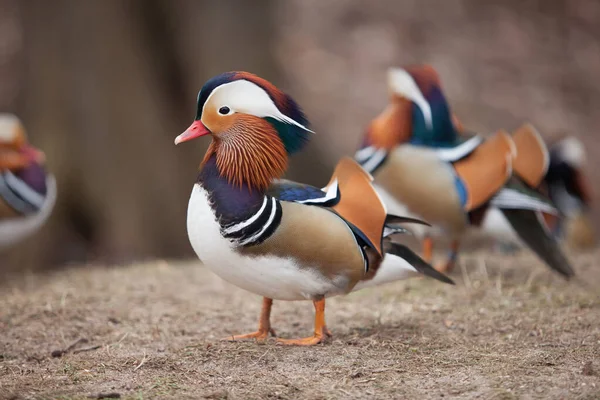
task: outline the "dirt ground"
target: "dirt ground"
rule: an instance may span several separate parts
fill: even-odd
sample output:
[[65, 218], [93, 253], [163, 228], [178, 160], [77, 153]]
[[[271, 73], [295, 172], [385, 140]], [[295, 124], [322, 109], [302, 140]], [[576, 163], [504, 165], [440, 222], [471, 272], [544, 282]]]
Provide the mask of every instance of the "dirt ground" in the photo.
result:
[[[455, 287], [424, 279], [413, 279], [328, 300], [326, 312], [328, 324], [334, 335], [327, 343], [310, 348], [282, 347], [271, 340], [266, 343], [218, 341], [227, 335], [254, 330], [261, 303], [260, 298], [225, 283], [197, 263], [156, 262], [116, 268], [87, 267], [60, 271], [50, 275], [34, 275], [4, 283], [0, 293], [0, 399], [81, 399], [108, 396], [132, 399], [168, 398], [253, 399], [385, 399], [389, 398], [526, 399], [600, 399], [600, 253], [574, 256], [579, 281], [566, 283], [528, 254], [501, 256], [488, 253], [466, 254], [454, 274]], [[281, 337], [300, 337], [311, 333], [313, 310], [310, 302], [275, 302], [272, 322]]]

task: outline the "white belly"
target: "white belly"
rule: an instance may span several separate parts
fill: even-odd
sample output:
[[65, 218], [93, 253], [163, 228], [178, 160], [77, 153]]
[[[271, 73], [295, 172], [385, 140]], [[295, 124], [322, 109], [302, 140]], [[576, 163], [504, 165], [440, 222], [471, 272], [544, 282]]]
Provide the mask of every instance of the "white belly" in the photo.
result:
[[258, 295], [278, 300], [299, 300], [310, 299], [325, 295], [330, 296], [341, 293], [339, 286], [313, 269], [301, 268], [293, 258], [287, 258], [272, 256], [243, 256], [236, 252], [231, 242], [220, 235], [220, 227], [208, 202], [207, 192], [197, 183], [193, 188], [188, 207], [187, 228], [190, 241], [194, 250], [203, 263], [216, 274], [228, 282]]

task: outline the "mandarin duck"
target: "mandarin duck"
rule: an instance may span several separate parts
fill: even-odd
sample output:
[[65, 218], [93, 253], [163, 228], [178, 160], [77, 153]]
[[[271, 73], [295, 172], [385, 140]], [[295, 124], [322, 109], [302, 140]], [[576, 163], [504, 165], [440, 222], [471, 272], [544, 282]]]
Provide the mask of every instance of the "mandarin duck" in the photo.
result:
[[56, 186], [54, 177], [46, 172], [44, 167], [45, 157], [42, 152], [28, 144], [26, 134], [22, 124], [17, 117], [11, 114], [0, 114], [0, 250], [8, 247], [33, 234], [42, 226], [49, 216], [53, 208], [56, 197]]
[[[525, 125], [511, 135], [502, 130], [488, 138], [474, 134], [466, 135], [460, 121], [451, 113], [449, 105], [443, 93], [437, 72], [431, 66], [414, 66], [405, 68], [393, 68], [388, 71], [390, 98], [387, 108], [371, 122], [355, 158], [365, 170], [374, 176], [374, 185], [391, 213], [404, 212], [408, 209], [412, 215], [425, 219], [442, 229], [451, 239], [451, 251], [447, 260], [436, 268], [446, 273], [453, 268], [457, 255], [460, 239], [470, 226], [489, 227], [493, 230], [500, 225], [494, 221], [501, 219], [551, 268], [567, 278], [574, 275], [573, 269], [549, 231], [547, 221], [553, 219], [558, 213], [551, 201], [538, 190], [549, 164], [548, 150], [539, 135], [531, 125]], [[429, 231], [420, 231], [423, 236], [423, 256], [426, 261], [431, 262], [433, 243]]]
[[421, 273], [447, 283], [453, 282], [429, 265], [404, 245], [390, 241], [391, 234], [406, 231], [401, 225], [405, 222], [420, 223], [421, 221], [389, 215], [372, 186], [371, 177], [351, 158], [341, 159], [328, 185], [323, 189], [280, 178], [287, 168], [288, 156], [300, 150], [312, 134], [307, 120], [295, 101], [268, 81], [247, 72], [229, 72], [214, 77], [206, 82], [198, 94], [196, 117], [190, 127], [175, 139], [175, 145], [207, 134], [212, 137], [189, 201], [187, 219], [188, 236], [194, 251], [206, 266], [227, 282], [263, 297], [263, 305], [257, 332], [234, 336], [229, 340], [250, 339], [264, 340], [271, 333], [270, 314], [273, 300], [312, 300], [315, 308], [314, 335], [303, 339], [278, 340], [281, 344], [312, 345], [322, 342], [330, 334], [324, 321], [325, 298], [417, 275]]
[[[564, 137], [551, 145], [549, 153], [549, 161], [546, 173], [538, 189], [548, 196], [559, 212], [556, 216], [545, 215], [548, 228], [557, 240], [565, 241], [576, 248], [582, 249], [592, 247], [595, 241], [595, 234], [589, 213], [591, 204], [591, 194], [589, 182], [583, 171], [586, 156], [583, 144], [574, 137]], [[504, 221], [496, 219], [494, 228], [497, 231], [504, 227], [500, 249], [509, 252], [521, 243], [510, 233], [511, 227]]]

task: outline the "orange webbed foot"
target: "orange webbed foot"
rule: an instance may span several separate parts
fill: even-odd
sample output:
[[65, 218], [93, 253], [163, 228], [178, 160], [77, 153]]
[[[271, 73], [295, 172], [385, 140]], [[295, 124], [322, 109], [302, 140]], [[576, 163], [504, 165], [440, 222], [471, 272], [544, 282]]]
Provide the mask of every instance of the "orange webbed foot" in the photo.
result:
[[312, 346], [324, 342], [327, 338], [332, 336], [328, 328], [326, 327], [324, 314], [325, 306], [325, 299], [314, 300], [313, 302], [315, 309], [315, 326], [314, 335], [310, 337], [298, 339], [277, 339], [278, 344], [285, 345], [308, 346]]
[[331, 332], [325, 327], [320, 330], [315, 332], [313, 336], [299, 339], [282, 339], [278, 338], [276, 343], [283, 345], [308, 346], [318, 345], [316, 344], [322, 343], [328, 338], [332, 336]]
[[251, 339], [255, 339], [260, 342], [264, 341], [268, 338], [269, 334], [276, 336], [275, 331], [271, 327], [270, 320], [270, 316], [273, 300], [265, 297], [263, 300], [262, 308], [259, 323], [258, 330], [249, 334], [235, 335], [230, 336], [221, 340], [229, 341], [233, 341]]
[[268, 337], [270, 333], [273, 337], [277, 337], [275, 332], [272, 328], [268, 330], [261, 330], [254, 332], [246, 334], [237, 335], [233, 335], [222, 339], [228, 341], [234, 341], [251, 339], [255, 339], [260, 342], [265, 341]]

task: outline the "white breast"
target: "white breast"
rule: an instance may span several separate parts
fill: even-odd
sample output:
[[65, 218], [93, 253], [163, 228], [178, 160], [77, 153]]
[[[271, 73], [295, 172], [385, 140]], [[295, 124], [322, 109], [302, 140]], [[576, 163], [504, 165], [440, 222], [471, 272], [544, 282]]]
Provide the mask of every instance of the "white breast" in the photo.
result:
[[194, 250], [204, 264], [224, 280], [248, 291], [266, 297], [278, 300], [296, 300], [311, 299], [322, 295], [329, 296], [341, 293], [339, 287], [331, 280], [318, 273], [316, 269], [300, 268], [294, 259], [271, 256], [253, 256], [241, 255], [235, 251], [232, 243], [221, 236], [220, 227], [210, 206], [206, 191], [197, 183], [193, 188], [189, 202], [187, 224], [189, 239]]

